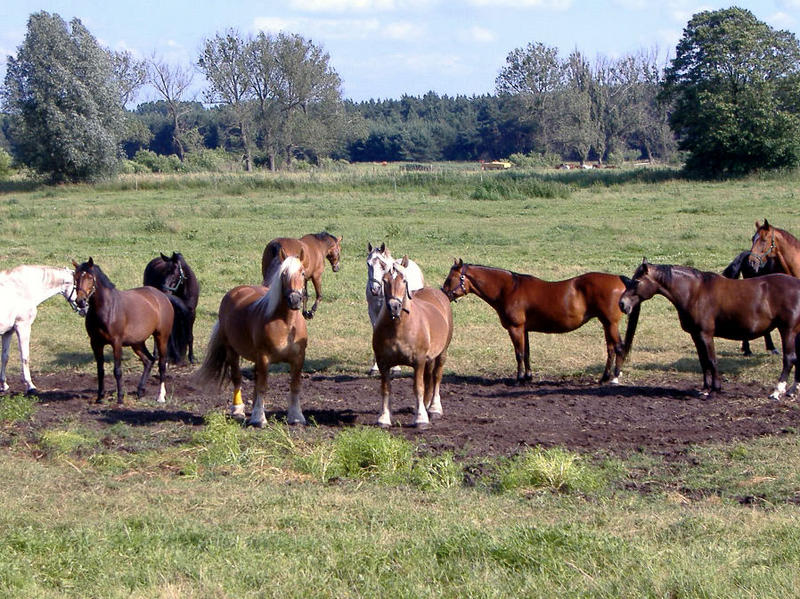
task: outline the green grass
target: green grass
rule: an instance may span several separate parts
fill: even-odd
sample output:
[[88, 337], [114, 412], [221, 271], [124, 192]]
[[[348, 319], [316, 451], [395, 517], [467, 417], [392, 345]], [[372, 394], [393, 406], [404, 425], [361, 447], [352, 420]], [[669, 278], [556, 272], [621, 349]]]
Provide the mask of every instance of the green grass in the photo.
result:
[[[636, 453], [628, 456], [580, 455], [559, 448], [531, 450], [507, 460], [457, 461], [448, 453], [432, 453], [377, 429], [345, 429], [332, 436], [313, 428], [302, 436], [275, 420], [256, 432], [211, 413], [200, 432], [151, 435], [124, 423], [93, 432], [68, 424], [34, 438], [24, 433], [36, 407], [35, 400], [12, 394], [0, 402], [0, 596], [29, 597], [630, 597], [783, 597], [797, 595], [800, 567], [800, 438], [795, 430], [753, 441], [697, 446], [678, 458]], [[670, 170], [630, 169], [592, 173], [484, 173], [446, 164], [429, 173], [405, 173], [393, 166], [364, 165], [334, 172], [245, 176], [129, 177], [101, 185], [49, 187], [11, 182], [0, 187], [0, 269], [25, 262], [63, 265], [92, 256], [120, 289], [139, 285], [145, 264], [160, 252], [181, 251], [197, 273], [202, 287], [196, 330], [197, 350], [201, 357], [222, 295], [234, 285], [259, 281], [261, 252], [270, 238], [328, 230], [344, 237], [341, 272], [323, 274], [324, 301], [310, 327], [306, 370], [361, 375], [370, 362], [369, 325], [364, 297], [366, 244], [385, 241], [396, 255], [408, 254], [422, 266], [429, 284], [440, 285], [455, 257], [556, 279], [595, 269], [630, 275], [645, 254], [652, 262], [686, 264], [718, 272], [748, 244], [757, 218], [800, 233], [800, 212], [795, 197], [800, 175], [790, 172], [726, 182], [686, 181]], [[657, 297], [644, 305], [631, 358], [622, 380], [650, 384], [701, 380], [694, 348], [669, 302]], [[507, 378], [514, 369], [510, 342], [491, 308], [472, 296], [454, 304], [455, 330], [445, 373]], [[33, 331], [33, 372], [95, 371], [82, 322], [59, 297], [42, 304]], [[599, 377], [605, 359], [601, 328], [595, 321], [568, 335], [531, 335], [535, 377]], [[757, 382], [769, 390], [781, 366], [776, 356], [740, 357], [737, 342], [718, 341], [717, 351], [725, 381]], [[18, 359], [12, 354], [9, 381], [18, 381]], [[132, 353], [125, 352], [125, 367], [140, 372]]]

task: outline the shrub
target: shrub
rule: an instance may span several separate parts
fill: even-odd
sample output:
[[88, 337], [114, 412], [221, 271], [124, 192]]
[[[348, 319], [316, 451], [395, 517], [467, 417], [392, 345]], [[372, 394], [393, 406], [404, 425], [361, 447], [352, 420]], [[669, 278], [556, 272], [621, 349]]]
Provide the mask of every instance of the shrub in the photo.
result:
[[11, 174], [12, 168], [11, 169], [12, 162], [12, 158], [9, 153], [4, 150], [5, 149], [0, 148], [0, 180], [4, 180], [9, 178]]

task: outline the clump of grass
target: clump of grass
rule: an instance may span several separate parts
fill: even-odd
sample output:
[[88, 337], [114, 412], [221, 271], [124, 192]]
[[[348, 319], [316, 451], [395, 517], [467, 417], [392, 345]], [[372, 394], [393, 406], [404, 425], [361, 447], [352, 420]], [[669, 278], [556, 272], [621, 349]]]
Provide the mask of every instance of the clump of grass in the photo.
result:
[[96, 440], [85, 434], [71, 430], [53, 430], [44, 432], [39, 441], [39, 445], [46, 454], [52, 457], [68, 455], [76, 452], [88, 450], [96, 444]]
[[194, 436], [194, 440], [197, 444], [202, 446], [199, 461], [207, 466], [232, 465], [239, 463], [243, 455], [242, 444], [243, 433], [240, 425], [236, 422], [229, 419], [221, 412], [211, 412], [205, 415], [205, 427]]
[[419, 487], [426, 490], [455, 488], [463, 483], [463, 468], [454, 460], [452, 452], [446, 452], [437, 456], [427, 456], [419, 458], [413, 465], [411, 476], [412, 482]]
[[578, 491], [587, 492], [595, 490], [600, 486], [602, 477], [598, 471], [592, 468], [578, 455], [561, 448], [536, 448], [527, 450], [500, 467], [498, 490], [508, 490], [520, 488], [529, 488], [559, 492], [571, 492]]
[[410, 442], [376, 428], [363, 427], [342, 430], [334, 440], [334, 455], [331, 467], [339, 476], [355, 478], [406, 479], [411, 471], [414, 449]]
[[31, 396], [25, 396], [17, 394], [6, 397], [0, 398], [0, 423], [13, 423], [25, 421], [31, 418], [36, 409], [36, 398]]

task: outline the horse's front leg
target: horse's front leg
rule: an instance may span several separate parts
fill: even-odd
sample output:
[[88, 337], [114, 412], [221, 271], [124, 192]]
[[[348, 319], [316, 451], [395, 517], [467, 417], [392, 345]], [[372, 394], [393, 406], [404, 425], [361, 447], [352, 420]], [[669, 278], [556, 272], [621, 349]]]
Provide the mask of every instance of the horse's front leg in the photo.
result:
[[391, 427], [391, 405], [390, 400], [391, 380], [390, 367], [379, 362], [379, 369], [381, 377], [381, 398], [382, 402], [381, 409], [377, 424], [382, 428], [387, 428]]
[[235, 353], [232, 349], [228, 348], [227, 353], [227, 361], [229, 369], [231, 381], [234, 388], [231, 408], [229, 414], [232, 419], [242, 422], [246, 419], [245, 406], [242, 397], [241, 389], [242, 385], [242, 377], [240, 360], [239, 355]]
[[524, 326], [510, 326], [508, 330], [514, 349], [517, 366], [516, 381], [517, 384], [524, 382], [523, 375], [523, 365], [525, 358], [525, 333]]
[[2, 334], [2, 351], [0, 359], [0, 393], [3, 393], [9, 390], [6, 378], [6, 369], [9, 358], [11, 337], [13, 334], [13, 329], [11, 329]]
[[314, 303], [309, 311], [305, 311], [308, 294], [307, 288], [308, 284], [308, 280], [306, 280], [305, 285], [304, 309], [303, 316], [307, 319], [312, 319], [318, 307], [318, 305], [321, 299], [321, 285], [320, 276], [313, 276], [311, 279], [315, 293], [315, 299]]
[[530, 352], [529, 331], [525, 328], [524, 335], [524, 353], [525, 381], [532, 381], [532, 371], [530, 363]]
[[302, 412], [300, 402], [301, 377], [304, 360], [304, 351], [297, 354], [290, 362], [290, 387], [289, 400], [287, 414], [287, 424], [292, 425], [299, 424], [306, 425], [306, 420]]
[[191, 309], [190, 315], [188, 321], [188, 358], [190, 363], [193, 364], [195, 363], [195, 357], [193, 347], [194, 340], [193, 329], [196, 317], [196, 309]]
[[29, 362], [31, 326], [31, 321], [17, 324], [18, 345], [21, 361], [21, 376], [22, 380], [26, 386], [26, 394], [36, 394], [36, 388], [32, 381]]
[[414, 364], [414, 391], [416, 402], [416, 410], [414, 426], [420, 429], [425, 429], [429, 427], [430, 423], [425, 404], [425, 386], [426, 372], [428, 369], [426, 362], [419, 361]]
[[[797, 334], [791, 331], [781, 332], [783, 354], [782, 361], [783, 365], [777, 386], [770, 396], [771, 399], [779, 399], [787, 390], [787, 379], [792, 366], [796, 364], [796, 348]], [[792, 393], [796, 390], [798, 375], [796, 370], [795, 375], [795, 383], [790, 391]]]
[[249, 424], [262, 429], [266, 423], [266, 419], [264, 407], [264, 396], [266, 393], [269, 362], [267, 354], [258, 354], [254, 366], [255, 373], [254, 380], [254, 403], [252, 412], [249, 420]]
[[104, 389], [104, 344], [100, 341], [91, 340], [91, 346], [96, 363], [98, 387], [96, 402], [101, 403], [103, 399], [105, 390]]

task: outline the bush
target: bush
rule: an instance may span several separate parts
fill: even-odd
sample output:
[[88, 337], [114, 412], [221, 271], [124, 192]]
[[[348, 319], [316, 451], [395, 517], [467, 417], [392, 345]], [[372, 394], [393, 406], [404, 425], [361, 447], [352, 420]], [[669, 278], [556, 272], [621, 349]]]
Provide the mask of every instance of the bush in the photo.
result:
[[11, 174], [12, 168], [11, 169], [12, 162], [12, 158], [9, 153], [4, 150], [5, 149], [0, 148], [0, 180], [4, 180], [9, 178]]
[[554, 167], [563, 162], [562, 158], [558, 154], [548, 153], [541, 153], [531, 152], [527, 154], [515, 153], [510, 155], [508, 160], [517, 167], [528, 168]]
[[166, 173], [185, 172], [189, 170], [179, 159], [175, 154], [167, 156], [157, 154], [149, 150], [138, 150], [132, 160], [151, 172], [158, 173]]

